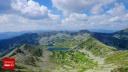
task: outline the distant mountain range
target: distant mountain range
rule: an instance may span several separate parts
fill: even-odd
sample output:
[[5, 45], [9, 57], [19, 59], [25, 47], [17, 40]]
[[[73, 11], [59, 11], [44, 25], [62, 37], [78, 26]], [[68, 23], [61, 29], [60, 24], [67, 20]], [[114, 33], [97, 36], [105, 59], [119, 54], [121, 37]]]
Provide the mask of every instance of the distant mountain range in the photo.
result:
[[13, 38], [14, 37], [19, 36], [25, 33], [26, 32], [3, 32], [1, 33], [0, 34], [0, 40], [5, 39]]
[[125, 29], [117, 32], [111, 33], [93, 33], [93, 36], [102, 42], [108, 45], [113, 46], [117, 48], [122, 50], [127, 49], [128, 49], [128, 29]]
[[22, 34], [22, 35], [10, 38], [6, 39], [4, 39], [0, 40], [0, 51], [4, 51], [12, 48], [18, 45], [27, 44], [38, 44], [38, 35], [35, 33], [29, 33], [31, 34], [27, 33], [26, 34]]
[[[98, 32], [98, 33], [114, 33], [114, 32], [117, 32], [117, 30], [92, 29], [88, 31], [91, 31], [91, 32]], [[118, 31], [119, 31], [119, 30]]]
[[18, 32], [14, 33], [16, 32], [12, 33], [1, 33], [0, 36], [0, 40], [1, 38], [0, 43], [0, 52], [1, 52], [7, 49], [14, 47], [18, 45], [27, 44], [33, 44], [31, 45], [36, 44], [38, 44], [40, 39], [43, 37], [48, 37], [59, 33], [63, 33], [71, 35], [74, 35], [87, 33], [91, 34], [91, 35], [100, 41], [110, 46], [117, 47], [115, 48], [122, 49], [128, 49], [128, 44], [127, 46], [128, 42], [128, 29], [124, 29], [126, 30], [117, 31], [119, 32], [109, 33], [103, 33], [91, 32], [87, 30], [83, 30], [75, 32], [65, 31], [48, 31], [50, 32], [46, 31], [48, 32], [41, 31], [29, 32], [25, 32], [27, 33], [23, 32], [17, 33]]

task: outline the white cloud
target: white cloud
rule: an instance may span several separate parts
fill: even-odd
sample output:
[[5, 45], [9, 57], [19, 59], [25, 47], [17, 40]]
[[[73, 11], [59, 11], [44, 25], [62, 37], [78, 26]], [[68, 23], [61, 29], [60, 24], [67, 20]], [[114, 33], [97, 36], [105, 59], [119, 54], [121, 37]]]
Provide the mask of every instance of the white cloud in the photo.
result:
[[122, 3], [118, 4], [120, 3], [115, 3], [115, 4], [114, 8], [111, 9], [107, 12], [110, 14], [114, 16], [125, 14], [127, 13], [127, 10], [126, 10], [124, 5]]
[[52, 0], [54, 7], [55, 7], [64, 12], [64, 14], [66, 14], [74, 12], [85, 12], [83, 11], [87, 10], [91, 11], [91, 8], [93, 12], [93, 10], [97, 12], [94, 13], [97, 13], [99, 9], [100, 12], [101, 10], [103, 5], [104, 6], [110, 4], [116, 1], [114, 0]]
[[64, 18], [66, 19], [62, 21], [62, 25], [65, 29], [67, 26], [67, 29], [74, 29], [72, 30], [76, 29], [74, 30], [87, 29], [97, 29], [101, 30], [99, 29], [106, 30], [120, 30], [126, 28], [128, 28], [128, 15], [127, 11], [122, 4], [117, 4], [108, 12], [103, 14], [93, 15], [89, 16], [83, 13], [84, 14], [80, 13], [74, 13], [70, 14], [70, 16], [66, 18]]
[[[67, 16], [60, 18], [60, 16], [58, 15], [53, 14], [53, 11], [49, 10], [46, 6], [42, 5], [41, 5], [33, 0], [12, 0], [12, 3], [10, 3], [12, 8], [11, 9], [15, 11], [12, 13], [8, 13], [0, 14], [0, 32], [13, 31], [19, 31], [38, 30], [71, 30], [90, 29], [109, 29], [116, 30], [123, 29], [128, 27], [128, 13], [124, 5], [120, 3], [116, 3], [115, 2], [115, 0], [52, 0], [53, 4], [53, 6], [62, 11]], [[113, 8], [111, 6], [108, 11], [107, 9], [106, 12], [103, 8], [104, 6], [108, 6], [109, 7], [108, 5], [112, 3], [115, 3], [115, 4]], [[0, 7], [2, 6], [6, 7], [6, 5], [0, 5]], [[5, 0], [2, 0], [2, 2], [6, 3]], [[90, 12], [85, 13], [86, 10]], [[1, 2], [0, 4], [2, 4]]]
[[60, 20], [53, 20], [49, 18], [47, 18], [39, 20], [30, 19], [22, 17], [22, 16], [10, 14], [2, 14], [4, 15], [0, 15], [0, 32], [9, 32], [7, 31], [14, 32], [18, 31], [16, 32], [25, 31], [40, 30], [56, 30], [57, 25], [58, 27], [59, 21]]
[[[32, 0], [11, 0], [13, 1], [7, 4], [10, 4], [12, 8], [9, 8], [13, 10], [13, 13], [8, 13], [8, 14], [6, 13], [0, 14], [0, 26], [1, 24], [0, 28], [0, 32], [16, 31], [24, 31], [39, 30], [56, 30], [57, 27], [59, 30], [58, 24], [60, 24], [60, 19], [59, 15], [52, 14], [48, 8], [42, 5], [38, 5], [40, 4]], [[1, 1], [4, 2], [6, 1]]]
[[49, 12], [48, 15], [52, 20], [60, 20], [60, 16], [59, 15], [55, 15]]
[[63, 28], [64, 29], [71, 30], [75, 30], [86, 29], [90, 28], [90, 27], [87, 22], [88, 22], [88, 16], [85, 14], [72, 13], [71, 15], [63, 20], [61, 25]]
[[26, 16], [34, 18], [47, 17], [48, 13], [48, 11], [47, 7], [44, 6], [39, 4], [39, 3], [32, 0], [16, 0], [12, 1], [12, 4], [11, 5], [14, 10], [18, 11], [22, 14]]
[[59, 19], [59, 15], [55, 15], [50, 12], [51, 11], [47, 9], [49, 8], [45, 7], [47, 6], [41, 5], [39, 3], [32, 0], [13, 0], [11, 4], [11, 6], [15, 11], [20, 12], [20, 14], [26, 17], [27, 17], [35, 19], [44, 19], [42, 18], [46, 19], [44, 18], [50, 18], [56, 20], [54, 19]]
[[97, 4], [99, 5], [95, 5], [91, 10], [91, 13], [94, 14], [99, 14], [103, 12], [104, 11], [101, 7], [103, 6], [101, 4]]

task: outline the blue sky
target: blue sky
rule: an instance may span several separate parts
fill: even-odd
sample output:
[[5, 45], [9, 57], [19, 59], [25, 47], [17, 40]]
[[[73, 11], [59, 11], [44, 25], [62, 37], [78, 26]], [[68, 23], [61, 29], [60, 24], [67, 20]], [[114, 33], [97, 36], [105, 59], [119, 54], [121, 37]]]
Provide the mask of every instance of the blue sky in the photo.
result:
[[52, 9], [52, 4], [51, 0], [36, 0], [34, 1], [39, 2], [39, 4], [46, 6], [50, 9]]
[[128, 28], [128, 1], [126, 0], [5, 0], [0, 0], [0, 26], [0, 32], [14, 32], [39, 30], [80, 30], [84, 29], [91, 30], [112, 30], [117, 31], [123, 29]]
[[119, 2], [124, 4], [127, 9], [128, 9], [128, 0], [116, 0]]

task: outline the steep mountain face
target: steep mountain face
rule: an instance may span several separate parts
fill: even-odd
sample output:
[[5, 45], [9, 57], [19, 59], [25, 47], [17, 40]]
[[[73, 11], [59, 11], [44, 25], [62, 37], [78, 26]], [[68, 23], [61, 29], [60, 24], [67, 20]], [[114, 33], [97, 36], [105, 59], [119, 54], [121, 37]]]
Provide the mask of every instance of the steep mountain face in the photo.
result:
[[124, 29], [126, 30], [122, 30], [114, 33], [108, 34], [110, 33], [93, 33], [93, 36], [102, 42], [106, 44], [117, 48], [120, 49], [125, 50], [123, 49], [128, 49], [128, 29]]

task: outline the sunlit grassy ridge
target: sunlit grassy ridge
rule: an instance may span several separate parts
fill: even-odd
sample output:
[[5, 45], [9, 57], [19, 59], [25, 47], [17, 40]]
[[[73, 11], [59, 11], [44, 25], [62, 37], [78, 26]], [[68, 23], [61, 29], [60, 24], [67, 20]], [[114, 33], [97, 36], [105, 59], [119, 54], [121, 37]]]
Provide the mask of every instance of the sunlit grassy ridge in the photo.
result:
[[98, 56], [102, 56], [102, 57], [107, 55], [112, 52], [116, 50], [115, 48], [108, 46], [100, 42], [94, 38], [93, 37], [89, 37], [87, 40], [82, 42], [79, 46], [80, 48], [85, 49], [92, 52], [94, 55]]
[[61, 33], [54, 35], [47, 38], [42, 38], [40, 41], [41, 46], [43, 44], [44, 46], [44, 44], [52, 47], [61, 48], [73, 48], [82, 42], [82, 40], [83, 40], [87, 39], [90, 35], [89, 34], [85, 34], [81, 35], [72, 36], [68, 34], [64, 34]]
[[128, 66], [121, 66], [123, 67], [119, 67], [112, 70], [111, 72], [128, 72]]
[[114, 65], [119, 66], [111, 71], [114, 72], [128, 72], [128, 51], [118, 51], [113, 54], [111, 54], [111, 55], [106, 57], [105, 62], [109, 64], [116, 64]]
[[128, 51], [117, 51], [119, 52], [114, 52], [116, 53], [112, 54], [105, 59], [106, 63], [113, 63], [117, 65], [128, 65]]
[[70, 68], [68, 69], [75, 69], [79, 71], [83, 70], [84, 72], [86, 70], [94, 67], [97, 66], [97, 63], [90, 59], [89, 58], [88, 56], [83, 53], [76, 51], [65, 51], [67, 52], [61, 51], [53, 51], [53, 54], [51, 56], [51, 61], [56, 63], [62, 67], [62, 68], [66, 68], [66, 67], [63, 66], [67, 66], [67, 67], [67, 70], [69, 66]]

